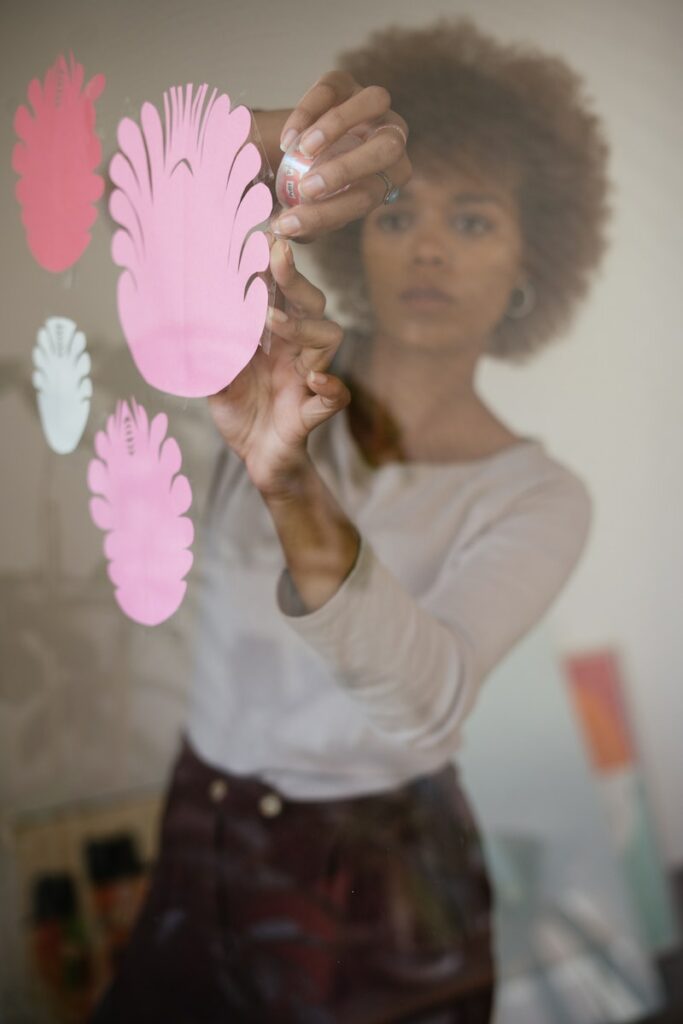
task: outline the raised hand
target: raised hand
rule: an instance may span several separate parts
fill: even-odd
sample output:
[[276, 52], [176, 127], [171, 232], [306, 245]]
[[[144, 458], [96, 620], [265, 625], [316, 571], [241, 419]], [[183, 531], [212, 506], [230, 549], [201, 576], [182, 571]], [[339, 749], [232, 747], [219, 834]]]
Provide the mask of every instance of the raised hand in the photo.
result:
[[224, 441], [243, 459], [252, 482], [266, 498], [284, 497], [296, 490], [298, 479], [310, 467], [305, 443], [310, 432], [345, 406], [351, 395], [340, 379], [325, 372], [343, 338], [341, 326], [323, 317], [326, 302], [324, 294], [296, 269], [291, 248], [285, 240], [273, 240], [270, 253], [270, 268], [289, 310], [272, 309], [270, 322], [273, 332], [270, 353], [259, 348], [249, 363], [228, 387], [209, 398], [209, 408]]
[[[322, 173], [315, 169], [302, 179], [302, 191], [315, 201], [284, 211], [272, 226], [276, 234], [292, 237], [299, 241], [309, 241], [365, 215], [383, 202], [387, 191], [386, 183], [377, 172], [385, 172], [393, 186], [401, 186], [409, 180], [412, 170], [406, 151], [408, 127], [404, 119], [391, 108], [391, 95], [381, 86], [361, 87], [348, 72], [335, 70], [323, 75], [304, 95], [285, 121], [281, 131], [281, 145], [285, 149], [296, 135], [305, 130], [302, 146], [307, 155], [314, 156], [346, 133], [358, 136], [363, 141], [358, 147], [326, 162]], [[323, 189], [306, 193], [304, 183], [318, 175], [323, 179]], [[351, 186], [328, 199], [324, 196], [346, 186]], [[294, 218], [299, 224], [286, 225], [284, 218]]]

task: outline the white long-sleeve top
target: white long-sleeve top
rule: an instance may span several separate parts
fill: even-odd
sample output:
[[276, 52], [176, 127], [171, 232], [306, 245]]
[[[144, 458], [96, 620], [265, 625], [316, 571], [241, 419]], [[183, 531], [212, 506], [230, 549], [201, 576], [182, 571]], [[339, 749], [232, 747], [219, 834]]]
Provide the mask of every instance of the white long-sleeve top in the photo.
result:
[[488, 673], [543, 616], [575, 567], [589, 533], [592, 504], [586, 486], [571, 470], [548, 455], [541, 440], [528, 438], [484, 459], [450, 464], [390, 463], [373, 469], [364, 461], [342, 412], [311, 435], [311, 454], [321, 475], [363, 537], [357, 562], [338, 590], [320, 609], [306, 614], [284, 567], [284, 556], [268, 512], [237, 457], [228, 452], [221, 458], [206, 517], [200, 570], [202, 593], [189, 725], [189, 738], [205, 761], [238, 774], [254, 774], [294, 799], [326, 799], [380, 791], [444, 766], [458, 750], [464, 722]]

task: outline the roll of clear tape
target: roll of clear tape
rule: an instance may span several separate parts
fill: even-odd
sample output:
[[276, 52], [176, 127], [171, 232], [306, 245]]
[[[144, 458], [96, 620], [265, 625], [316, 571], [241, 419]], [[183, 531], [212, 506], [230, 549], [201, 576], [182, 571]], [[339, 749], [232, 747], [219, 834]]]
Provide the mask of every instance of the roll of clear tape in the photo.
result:
[[[299, 192], [299, 184], [304, 175], [321, 166], [340, 154], [351, 151], [361, 144], [362, 140], [355, 136], [346, 134], [319, 153], [312, 157], [304, 155], [299, 148], [303, 132], [295, 138], [282, 157], [276, 178], [276, 196], [283, 207], [293, 207], [302, 203], [315, 202], [314, 198], [308, 199]], [[331, 193], [326, 193], [323, 199], [344, 191], [351, 186], [347, 185]]]

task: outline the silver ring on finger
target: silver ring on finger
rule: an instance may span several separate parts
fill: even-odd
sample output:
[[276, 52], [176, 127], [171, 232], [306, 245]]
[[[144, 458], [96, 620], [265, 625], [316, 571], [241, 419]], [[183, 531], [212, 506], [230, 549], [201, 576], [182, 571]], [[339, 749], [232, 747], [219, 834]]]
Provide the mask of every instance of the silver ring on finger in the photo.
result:
[[370, 139], [381, 131], [386, 130], [393, 130], [399, 133], [403, 141], [404, 147], [407, 146], [407, 136], [403, 129], [397, 124], [392, 122], [379, 125], [371, 132]]
[[381, 177], [385, 185], [386, 191], [382, 201], [385, 204], [389, 204], [395, 202], [399, 197], [399, 188], [394, 186], [392, 181], [386, 173], [382, 171], [378, 171], [374, 173]]

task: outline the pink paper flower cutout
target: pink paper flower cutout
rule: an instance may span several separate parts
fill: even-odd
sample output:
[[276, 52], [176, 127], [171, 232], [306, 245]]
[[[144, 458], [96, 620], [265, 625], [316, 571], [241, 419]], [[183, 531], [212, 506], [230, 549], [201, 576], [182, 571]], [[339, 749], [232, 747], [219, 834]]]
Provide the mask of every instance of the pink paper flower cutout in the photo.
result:
[[156, 415], [150, 425], [144, 408], [131, 399], [131, 405], [119, 400], [114, 414], [107, 419], [106, 430], [96, 433], [95, 446], [98, 457], [91, 460], [88, 469], [88, 486], [95, 496], [90, 501], [90, 512], [95, 525], [107, 532], [103, 550], [109, 562], [108, 574], [115, 586], [116, 600], [126, 615], [144, 625], [157, 625], [173, 614], [181, 604], [186, 590], [185, 577], [194, 559], [189, 549], [194, 537], [193, 523], [184, 515], [193, 501], [188, 478], [180, 474], [181, 454], [176, 440], [167, 436], [168, 420], [164, 412]]
[[207, 84], [193, 92], [193, 86], [175, 87], [164, 94], [164, 127], [156, 107], [147, 102], [141, 107], [141, 126], [126, 117], [118, 126], [119, 151], [110, 162], [110, 176], [116, 187], [110, 198], [110, 212], [120, 227], [113, 237], [112, 258], [124, 270], [118, 282], [118, 307], [121, 324], [138, 369], [147, 383], [167, 393], [189, 397], [206, 396], [217, 392], [230, 383], [254, 355], [264, 326], [269, 294], [265, 282], [255, 275], [269, 267], [269, 247], [263, 230], [253, 230], [267, 219], [272, 209], [272, 197], [264, 182], [252, 183], [261, 170], [261, 152], [248, 138], [251, 128], [251, 112], [241, 105], [231, 110], [229, 97], [214, 90], [206, 104]]
[[93, 205], [103, 193], [104, 180], [94, 172], [101, 160], [101, 143], [95, 132], [95, 102], [104, 89], [105, 79], [101, 74], [94, 76], [83, 90], [84, 70], [71, 53], [69, 66], [62, 55], [46, 73], [43, 85], [35, 78], [28, 87], [28, 97], [34, 112], [22, 105], [17, 109], [13, 125], [20, 140], [13, 148], [12, 166], [20, 176], [15, 192], [20, 205], [29, 248], [36, 261], [47, 270], [57, 272], [65, 270], [78, 260], [90, 242], [92, 226], [97, 216], [97, 208]]

